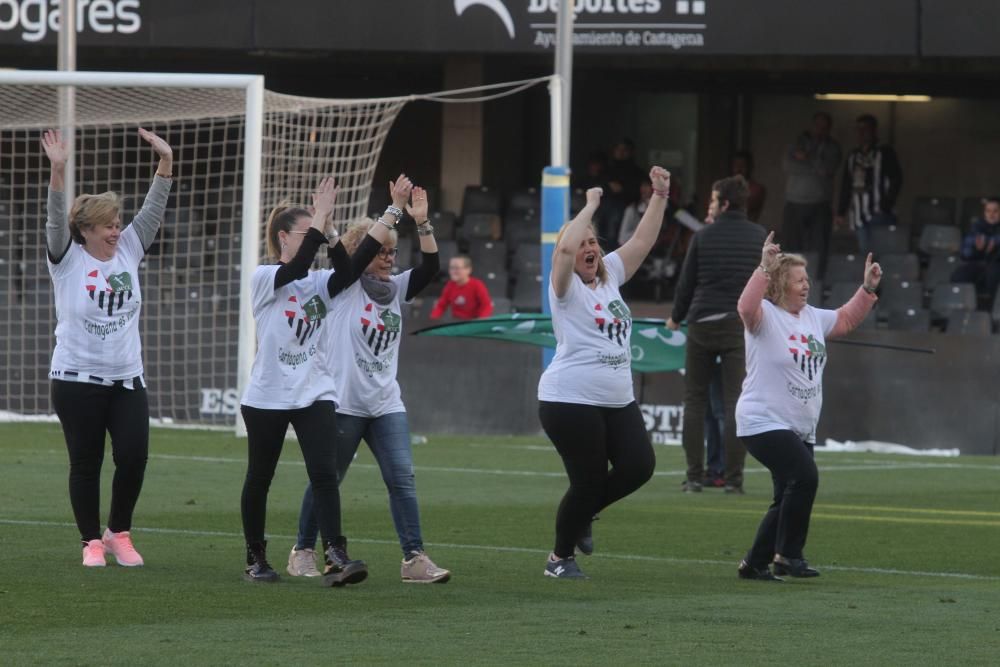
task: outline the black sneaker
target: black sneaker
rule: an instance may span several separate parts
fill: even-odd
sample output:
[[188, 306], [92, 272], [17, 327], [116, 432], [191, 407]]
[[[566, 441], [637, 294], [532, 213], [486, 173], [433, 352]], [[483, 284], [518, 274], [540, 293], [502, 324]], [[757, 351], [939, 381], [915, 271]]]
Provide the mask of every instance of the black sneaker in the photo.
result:
[[280, 578], [278, 574], [267, 561], [266, 556], [266, 541], [258, 543], [248, 544], [246, 548], [246, 559], [247, 565], [243, 576], [244, 580], [251, 582], [272, 583], [277, 582]]
[[765, 581], [781, 582], [784, 580], [774, 575], [766, 566], [759, 569], [750, 565], [746, 560], [742, 560], [739, 565], [738, 570], [738, 575], [739, 579]]
[[589, 556], [594, 552], [594, 544], [592, 532], [593, 521], [599, 520], [599, 517], [594, 516], [581, 535], [576, 544], [577, 549], [583, 554]]
[[820, 572], [809, 566], [808, 562], [804, 559], [792, 559], [776, 556], [773, 565], [775, 574], [797, 578], [811, 578], [820, 576]]
[[368, 575], [367, 566], [362, 560], [351, 560], [347, 553], [347, 539], [341, 535], [331, 544], [326, 544], [325, 552], [326, 566], [323, 573], [323, 585], [330, 587], [336, 587], [360, 583], [366, 579]]
[[586, 575], [581, 571], [574, 557], [562, 558], [555, 558], [554, 553], [547, 561], [544, 573], [548, 577], [568, 579], [587, 579]]

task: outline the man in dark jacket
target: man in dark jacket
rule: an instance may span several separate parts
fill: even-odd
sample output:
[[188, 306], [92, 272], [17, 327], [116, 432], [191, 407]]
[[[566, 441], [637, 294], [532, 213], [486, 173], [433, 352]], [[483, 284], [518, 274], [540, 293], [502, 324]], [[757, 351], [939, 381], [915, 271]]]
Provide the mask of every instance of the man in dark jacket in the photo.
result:
[[984, 200], [983, 216], [973, 223], [969, 233], [964, 238], [961, 250], [962, 264], [956, 268], [951, 277], [951, 283], [975, 283], [977, 292], [992, 301], [1000, 283], [1000, 197], [990, 197]]
[[746, 182], [740, 175], [716, 181], [712, 189], [709, 218], [715, 221], [697, 232], [690, 243], [676, 290], [673, 311], [666, 325], [675, 331], [683, 320], [688, 322], [683, 430], [682, 441], [687, 461], [687, 479], [683, 486], [686, 492], [701, 492], [704, 475], [704, 421], [709, 388], [716, 359], [721, 358], [723, 399], [725, 414], [724, 438], [726, 492], [742, 493], [745, 449], [736, 436], [735, 409], [745, 374], [743, 326], [737, 314], [737, 301], [749, 277], [759, 264], [761, 251], [766, 235], [764, 228], [748, 219], [746, 209], [749, 190]]

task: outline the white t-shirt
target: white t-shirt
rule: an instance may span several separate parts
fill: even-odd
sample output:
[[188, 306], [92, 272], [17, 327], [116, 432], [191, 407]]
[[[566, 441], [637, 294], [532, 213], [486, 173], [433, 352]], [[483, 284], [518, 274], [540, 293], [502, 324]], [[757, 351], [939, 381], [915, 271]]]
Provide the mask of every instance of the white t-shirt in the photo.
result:
[[250, 382], [242, 399], [242, 404], [259, 409], [294, 409], [306, 407], [319, 400], [338, 401], [336, 385], [330, 375], [313, 372], [318, 350], [319, 333], [331, 325], [329, 314], [333, 310], [335, 299], [330, 299], [327, 284], [332, 271], [328, 270], [310, 272], [308, 276], [274, 290], [274, 282], [279, 265], [257, 266], [251, 281], [252, 304], [258, 342], [257, 352], [252, 368]]
[[815, 443], [817, 425], [822, 404], [822, 377], [827, 358], [825, 338], [837, 323], [837, 311], [807, 306], [796, 316], [768, 301], [762, 300], [763, 315], [757, 332], [745, 331], [747, 373], [736, 409], [737, 435], [743, 437], [774, 430], [792, 430], [805, 441]]
[[634, 401], [631, 367], [631, 314], [618, 289], [627, 280], [624, 265], [617, 252], [603, 257], [609, 279], [592, 290], [574, 273], [563, 299], [558, 298], [550, 281], [549, 290], [553, 328], [556, 339], [556, 352], [553, 360], [541, 377], [538, 388], [538, 399], [542, 401], [572, 403], [610, 407], [622, 407]]
[[92, 256], [78, 243], [72, 242], [59, 263], [48, 262], [48, 269], [53, 281], [57, 322], [55, 331], [56, 343], [50, 367], [50, 378], [78, 380], [84, 375], [95, 376], [110, 381], [131, 379], [142, 375], [143, 371], [139, 325], [142, 298], [138, 276], [138, 266], [145, 253], [135, 229], [130, 225], [121, 232], [115, 254], [110, 260], [102, 261]]
[[360, 417], [378, 417], [386, 414], [405, 411], [397, 379], [399, 347], [402, 333], [402, 308], [408, 288], [411, 270], [390, 278], [397, 287], [397, 293], [393, 302], [385, 306], [375, 303], [366, 293], [361, 281], [356, 282], [339, 295], [331, 326], [322, 332], [320, 362], [315, 370], [333, 376], [340, 395], [337, 412]]

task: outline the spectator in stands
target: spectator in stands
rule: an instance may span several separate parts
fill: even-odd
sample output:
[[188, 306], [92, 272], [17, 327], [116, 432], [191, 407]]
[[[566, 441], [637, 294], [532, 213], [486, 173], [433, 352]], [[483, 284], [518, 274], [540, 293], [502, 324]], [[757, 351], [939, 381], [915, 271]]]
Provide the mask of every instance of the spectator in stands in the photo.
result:
[[606, 188], [601, 204], [601, 213], [599, 234], [608, 251], [615, 248], [624, 214], [627, 207], [639, 200], [640, 184], [645, 176], [642, 170], [635, 161], [633, 141], [625, 138], [614, 145], [608, 167]]
[[652, 196], [652, 185], [648, 178], [644, 178], [639, 187], [639, 199], [626, 207], [622, 220], [617, 240], [617, 245], [621, 246], [632, 236], [648, 206], [650, 200]]
[[[82, 542], [82, 562], [85, 567], [104, 567], [107, 552], [114, 555], [118, 564], [129, 568], [145, 564], [132, 542], [130, 534], [134, 509], [141, 491], [148, 454], [149, 412], [141, 349], [139, 322], [142, 298], [138, 269], [162, 222], [172, 182], [172, 149], [161, 137], [141, 128], [138, 135], [154, 150], [160, 160], [142, 207], [128, 226], [122, 229], [119, 198], [113, 193], [81, 194], [73, 201], [67, 218], [64, 190], [65, 167], [71, 153], [58, 131], [45, 131], [41, 143], [51, 168], [45, 229], [48, 267], [53, 283], [57, 321], [50, 371], [52, 403], [63, 429], [70, 463], [69, 492], [71, 505]], [[106, 436], [109, 432], [115, 469], [107, 528], [102, 534], [100, 527], [100, 488]]]
[[430, 318], [434, 320], [439, 319], [451, 308], [452, 318], [462, 320], [478, 319], [491, 316], [493, 312], [493, 304], [487, 288], [482, 281], [472, 276], [472, 260], [466, 255], [457, 255], [449, 260], [449, 275], [450, 279], [432, 310]]
[[835, 225], [841, 227], [847, 220], [856, 233], [860, 251], [866, 254], [869, 246], [869, 231], [871, 227], [895, 224], [896, 218], [894, 209], [901, 188], [903, 175], [898, 158], [892, 147], [879, 143], [877, 132], [877, 119], [867, 114], [857, 118], [856, 127], [858, 146], [849, 153], [845, 162]]
[[875, 293], [881, 279], [881, 269], [868, 254], [861, 286], [847, 303], [835, 311], [808, 306], [809, 281], [804, 258], [797, 254], [782, 255], [780, 247], [773, 242], [773, 231], [763, 244], [759, 266], [753, 272], [739, 298], [739, 315], [745, 327], [747, 374], [736, 410], [738, 434], [751, 454], [771, 471], [774, 487], [773, 501], [760, 524], [754, 542], [738, 569], [739, 578], [775, 581], [779, 576], [814, 577], [820, 574], [807, 563], [803, 552], [818, 484], [818, 473], [813, 454], [822, 401], [822, 375], [828, 360], [826, 340], [848, 334], [864, 320], [877, 300]]
[[[416, 268], [392, 276], [397, 238], [394, 230], [362, 273], [359, 281], [346, 289], [329, 325], [321, 333], [319, 370], [332, 376], [339, 391], [334, 442], [339, 480], [342, 484], [362, 438], [366, 441], [376, 461], [389, 495], [390, 510], [403, 554], [400, 578], [407, 583], [446, 583], [451, 573], [433, 563], [424, 551], [414, 479], [410, 432], [397, 378], [404, 304], [409, 303], [439, 274], [438, 248], [428, 216], [427, 192], [415, 186], [407, 211], [416, 223], [423, 262]], [[287, 571], [293, 576], [317, 576], [314, 549], [318, 532], [311, 483], [305, 490], [300, 514], [298, 539], [289, 556]], [[350, 226], [342, 241], [349, 252], [356, 253], [371, 224], [367, 219]]]
[[822, 277], [825, 273], [833, 220], [833, 197], [834, 179], [842, 158], [842, 150], [838, 142], [831, 137], [832, 120], [829, 114], [821, 111], [814, 114], [812, 128], [801, 133], [794, 143], [788, 148], [783, 158], [783, 167], [787, 176], [782, 227], [782, 236], [785, 247], [792, 251], [817, 252], [819, 260], [817, 276]]
[[736, 436], [734, 412], [745, 372], [744, 361], [743, 327], [737, 315], [737, 301], [743, 286], [758, 263], [760, 248], [766, 235], [764, 228], [750, 221], [745, 213], [749, 191], [743, 176], [731, 176], [713, 184], [709, 215], [715, 221], [695, 233], [687, 253], [675, 293], [674, 307], [666, 326], [676, 331], [685, 319], [688, 323], [686, 355], [683, 444], [687, 461], [687, 477], [682, 489], [686, 492], [701, 492], [703, 483], [705, 453], [704, 422], [710, 382], [717, 358], [721, 358], [725, 419], [724, 431], [726, 492], [742, 494], [745, 451]]
[[990, 197], [985, 200], [982, 217], [973, 223], [969, 232], [964, 238], [961, 251], [962, 263], [954, 270], [950, 281], [957, 283], [974, 283], [979, 293], [993, 299], [1000, 284], [1000, 197]]
[[745, 149], [733, 154], [731, 161], [731, 176], [742, 176], [746, 181], [749, 191], [746, 207], [746, 215], [752, 222], [760, 222], [767, 195], [767, 190], [764, 186], [752, 178], [754, 167], [753, 154]]

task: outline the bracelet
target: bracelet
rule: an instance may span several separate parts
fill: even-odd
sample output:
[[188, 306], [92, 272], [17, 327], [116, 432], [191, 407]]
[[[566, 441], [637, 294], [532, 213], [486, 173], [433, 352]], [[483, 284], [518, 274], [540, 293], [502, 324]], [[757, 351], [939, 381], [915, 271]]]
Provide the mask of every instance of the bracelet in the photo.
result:
[[872, 295], [876, 294], [877, 288], [871, 288], [867, 285], [863, 283], [862, 288], [866, 293]]
[[402, 218], [403, 212], [400, 208], [393, 205], [389, 205], [385, 210], [384, 214], [388, 214], [392, 215], [396, 218], [397, 222]]
[[389, 229], [391, 231], [395, 230], [395, 225], [386, 221], [381, 217], [380, 217], [375, 221], [383, 225]]
[[763, 273], [764, 275], [769, 277], [769, 272], [767, 268], [762, 264], [761, 263], [758, 267]]
[[417, 232], [419, 236], [429, 236], [433, 235], [434, 231], [434, 227], [426, 222], [417, 227]]
[[172, 172], [166, 175], [162, 174], [157, 171], [156, 171], [155, 175], [166, 179], [172, 179], [173, 177]]
[[422, 221], [415, 221], [417, 227], [427, 224], [431, 221], [427, 218]]
[[667, 198], [669, 191], [665, 190], [655, 190], [654, 188], [653, 193], [662, 197]]

